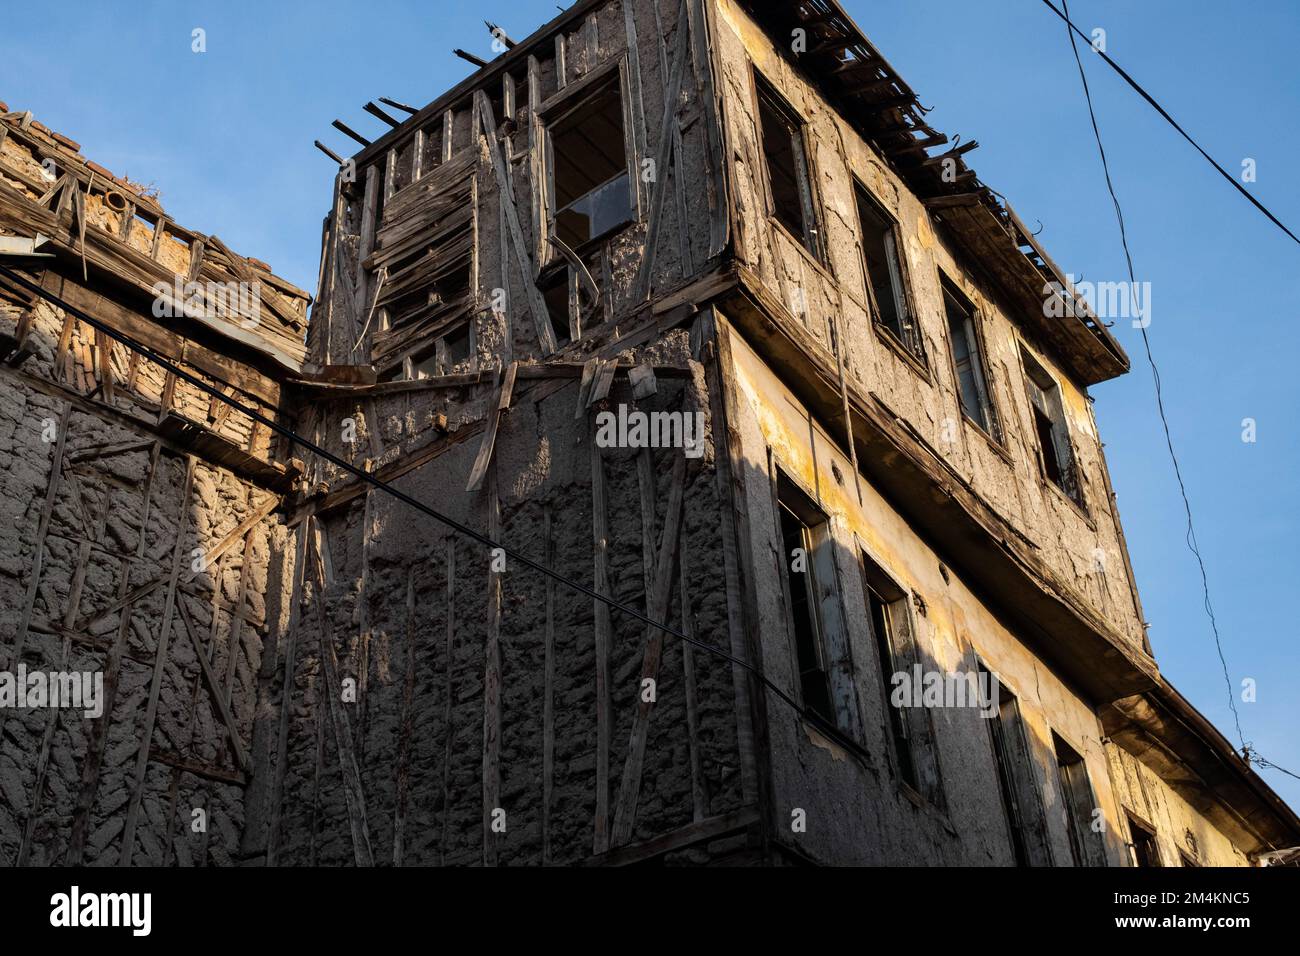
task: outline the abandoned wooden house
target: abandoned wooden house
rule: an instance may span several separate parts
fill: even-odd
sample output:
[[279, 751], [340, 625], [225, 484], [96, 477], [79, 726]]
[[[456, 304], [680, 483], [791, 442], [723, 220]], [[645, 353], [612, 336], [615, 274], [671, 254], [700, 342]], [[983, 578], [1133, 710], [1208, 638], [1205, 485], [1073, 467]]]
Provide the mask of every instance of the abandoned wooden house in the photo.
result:
[[[1153, 659], [1087, 389], [1127, 371], [1125, 352], [1083, 301], [1047, 310], [1045, 288], [1070, 284], [1005, 202], [977, 179], [960, 147], [928, 126], [914, 93], [833, 0], [581, 0], [423, 108], [366, 105], [389, 129], [358, 152], [341, 164], [325, 223], [316, 301], [228, 247], [173, 223], [148, 194], [79, 157], [76, 144], [5, 108], [0, 125], [0, 260], [29, 280], [3, 279], [0, 499], [0, 667], [103, 672], [104, 714], [0, 709], [0, 853], [7, 862], [291, 865], [582, 864], [1248, 865], [1300, 842], [1300, 820], [1161, 675]], [[88, 314], [124, 332], [328, 453], [316, 455], [86, 324]], [[966, 674], [992, 689], [974, 706], [895, 706], [897, 675]], [[231, 295], [214, 305], [208, 283], [260, 286], [256, 316]], [[396, 498], [377, 481], [506, 547], [496, 550]]]

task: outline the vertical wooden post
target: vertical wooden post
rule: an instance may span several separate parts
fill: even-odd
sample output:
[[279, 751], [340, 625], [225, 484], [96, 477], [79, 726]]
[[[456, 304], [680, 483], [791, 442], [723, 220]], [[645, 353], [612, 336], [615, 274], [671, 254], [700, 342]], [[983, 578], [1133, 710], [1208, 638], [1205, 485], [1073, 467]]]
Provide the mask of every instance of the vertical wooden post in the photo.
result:
[[173, 548], [172, 566], [161, 624], [155, 650], [153, 672], [144, 724], [136, 757], [133, 786], [124, 827], [118, 866], [129, 866], [134, 851], [135, 833], [144, 787], [163, 675], [167, 657], [178, 579], [192, 504], [191, 495], [197, 460], [194, 455], [186, 457], [186, 473], [180, 498], [180, 512], [176, 541]]
[[453, 737], [453, 702], [452, 698], [454, 657], [455, 599], [455, 535], [448, 535], [446, 540], [447, 546], [447, 556], [445, 648], [446, 662], [444, 686], [445, 711], [444, 718], [444, 747], [441, 790], [443, 814], [439, 865], [445, 865], [450, 816], [450, 765]]
[[276, 866], [279, 844], [279, 824], [283, 789], [287, 768], [287, 743], [292, 707], [297, 641], [300, 628], [302, 595], [307, 559], [307, 547], [314, 518], [308, 517], [296, 528], [294, 577], [290, 601], [290, 616], [285, 644], [284, 665], [275, 766], [273, 771], [265, 866]]
[[[501, 573], [492, 568], [490, 562], [488, 575], [487, 640], [485, 650], [483, 736], [483, 861], [485, 866], [497, 866], [499, 835], [493, 831], [494, 815], [500, 808], [500, 780], [501, 690], [500, 628], [502, 611], [502, 594]], [[488, 537], [495, 542], [500, 539], [501, 525], [496, 466], [493, 462], [488, 474]]]
[[400, 867], [403, 863], [406, 821], [409, 801], [410, 780], [409, 766], [414, 730], [414, 716], [413, 712], [416, 662], [415, 645], [416, 641], [414, 580], [415, 568], [413, 564], [408, 567], [406, 595], [406, 668], [403, 686], [396, 774], [396, 806], [393, 828], [393, 864]]
[[[554, 761], [554, 668], [555, 622], [555, 581], [549, 575], [546, 579], [544, 649], [543, 703], [543, 793], [541, 813], [542, 847], [542, 865], [548, 865], [551, 861], [551, 843], [550, 810], [553, 792]], [[554, 567], [555, 550], [552, 529], [552, 518], [551, 507], [547, 505], [544, 512], [544, 536], [545, 560], [548, 567]]]
[[[609, 688], [609, 658], [611, 631], [609, 607], [598, 599], [594, 604], [594, 626], [597, 734], [596, 785], [593, 851], [598, 854], [609, 850], [609, 774], [611, 719]], [[601, 452], [595, 442], [594, 419], [589, 432], [590, 460], [592, 486], [594, 588], [599, 595], [608, 596], [610, 592], [608, 581], [608, 534], [605, 472]]]
[[140, 526], [134, 555], [122, 558], [117, 601], [122, 604], [116, 636], [105, 663], [103, 691], [103, 715], [90, 729], [86, 756], [81, 767], [81, 781], [72, 817], [68, 847], [64, 863], [69, 866], [79, 866], [82, 862], [90, 815], [96, 798], [102, 764], [119, 684], [122, 657], [125, 651], [134, 602], [125, 601], [130, 589], [130, 574], [132, 567], [143, 559], [146, 549], [146, 534], [151, 506], [151, 494], [161, 451], [161, 442], [155, 441], [151, 447], [148, 468], [143, 490]]

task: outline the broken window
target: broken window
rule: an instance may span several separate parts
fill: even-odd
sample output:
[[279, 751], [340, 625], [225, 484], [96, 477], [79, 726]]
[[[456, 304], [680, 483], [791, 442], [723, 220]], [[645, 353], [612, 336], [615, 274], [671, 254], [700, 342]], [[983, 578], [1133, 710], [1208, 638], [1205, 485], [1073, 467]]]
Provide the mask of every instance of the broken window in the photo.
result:
[[803, 495], [781, 476], [778, 505], [783, 549], [783, 564], [790, 603], [790, 620], [804, 705], [831, 723], [835, 720], [830, 695], [830, 687], [817, 598], [818, 592], [813, 556], [816, 550], [814, 527], [825, 522], [825, 516], [806, 507]]
[[470, 323], [466, 321], [456, 325], [436, 338], [433, 345], [410, 356], [403, 361], [401, 378], [415, 380], [450, 374], [460, 369], [469, 362], [473, 354], [473, 339]]
[[804, 705], [856, 741], [863, 738], [844, 611], [837, 587], [838, 576], [834, 553], [835, 545], [828, 519], [809, 496], [784, 473], [776, 471], [775, 498], [782, 544], [783, 583], [788, 602], [794, 656]]
[[[1033, 763], [1029, 753], [1017, 699], [1000, 681], [996, 686], [999, 694], [996, 713], [987, 719], [1002, 802], [1016, 866], [1048, 866], [1052, 863], [1043, 816], [1041, 800], [1034, 776]], [[981, 686], [992, 686], [987, 669], [980, 663], [978, 667]]]
[[[860, 558], [868, 624], [876, 648], [894, 764], [900, 780], [934, 806], [943, 806], [931, 716], [915, 697], [909, 702], [915, 706], [895, 706], [892, 699], [897, 675], [905, 675], [910, 682], [913, 677], [913, 665], [919, 663], [908, 604], [909, 594], [863, 552]], [[912, 683], [913, 695], [919, 695], [921, 688]]]
[[905, 288], [902, 256], [897, 227], [891, 216], [874, 200], [860, 184], [854, 184], [861, 237], [861, 249], [864, 284], [876, 324], [891, 334], [910, 353], [921, 361], [925, 360], [924, 348], [919, 326], [911, 310]]
[[541, 285], [543, 297], [556, 341], [557, 347], [562, 347], [572, 340], [570, 320], [571, 316], [571, 295], [572, 279], [568, 267], [561, 267], [554, 270], [550, 276], [544, 279]]
[[1060, 388], [1047, 371], [1023, 348], [1022, 357], [1027, 377], [1027, 387], [1040, 453], [1040, 460], [1045, 477], [1057, 486], [1079, 505], [1084, 505], [1062, 401]]
[[820, 258], [820, 247], [807, 158], [804, 141], [802, 120], [767, 81], [755, 74], [761, 141], [766, 164], [768, 187], [774, 217], [801, 242], [810, 253]]
[[635, 219], [633, 187], [628, 171], [628, 156], [625, 139], [623, 106], [618, 75], [598, 85], [549, 121], [549, 159], [553, 224], [552, 233], [573, 250]]
[[1000, 440], [999, 425], [992, 405], [980, 341], [975, 325], [975, 312], [971, 302], [944, 281], [942, 285], [945, 310], [949, 331], [958, 396], [964, 414], [985, 432], [996, 440]]
[[1126, 813], [1131, 837], [1130, 847], [1132, 851], [1134, 865], [1138, 867], [1162, 867], [1162, 863], [1157, 845], [1155, 829], [1137, 820], [1132, 813]]
[[1063, 809], [1069, 835], [1072, 858], [1076, 867], [1106, 865], [1105, 853], [1100, 834], [1093, 829], [1095, 802], [1083, 757], [1053, 732], [1052, 737], [1064, 805]]

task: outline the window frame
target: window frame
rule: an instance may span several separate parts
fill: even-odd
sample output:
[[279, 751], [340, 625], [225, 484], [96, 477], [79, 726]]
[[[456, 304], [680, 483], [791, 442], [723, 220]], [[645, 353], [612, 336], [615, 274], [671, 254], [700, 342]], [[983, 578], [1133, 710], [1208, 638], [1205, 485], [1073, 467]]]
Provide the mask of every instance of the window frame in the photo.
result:
[[[988, 738], [1010, 843], [1018, 866], [1030, 868], [1055, 866], [1055, 859], [1047, 819], [1042, 777], [1030, 747], [1021, 695], [977, 653], [973, 653], [977, 674], [984, 672], [997, 676], [1000, 694], [1009, 695], [1014, 711], [1014, 726], [1009, 726], [1002, 716], [1003, 700], [999, 698], [996, 716], [987, 719]], [[1031, 823], [1025, 812], [1031, 813], [1037, 825], [1037, 840]], [[1009, 743], [1017, 750], [1016, 754], [1010, 753], [1004, 746]], [[1022, 806], [1026, 798], [1033, 804], [1029, 807]], [[1008, 797], [1014, 798], [1015, 804], [1008, 803]], [[1020, 824], [1018, 828], [1013, 817], [1017, 817]], [[999, 747], [1000, 738], [1004, 747]]]
[[[929, 377], [929, 360], [921, 318], [912, 289], [911, 273], [901, 236], [901, 228], [898, 219], [856, 175], [851, 175], [852, 184], [859, 272], [862, 279], [864, 296], [872, 326], [883, 340], [904, 358], [913, 363], [925, 377]], [[909, 321], [915, 330], [915, 348], [908, 344], [905, 337], [883, 321], [871, 280], [866, 258], [865, 227], [862, 218], [862, 202], [867, 203], [873, 211], [885, 224], [888, 231], [893, 260], [891, 272], [891, 285], [896, 282], [898, 287], [894, 292], [897, 307], [901, 306], [907, 317], [900, 316], [900, 326]]]
[[[863, 591], [864, 618], [881, 689], [887, 755], [891, 769], [901, 789], [914, 801], [932, 808], [946, 820], [947, 804], [941, 763], [932, 713], [928, 707], [893, 708], [890, 700], [893, 690], [892, 675], [904, 667], [920, 664], [919, 630], [915, 613], [915, 593], [890, 572], [860, 538], [855, 538], [859, 578]], [[871, 593], [878, 597], [887, 616], [888, 632], [883, 636], [877, 633], [871, 610]], [[907, 744], [907, 764], [911, 767], [910, 777], [904, 774], [902, 757], [898, 750], [898, 733], [895, 727], [895, 714]], [[912, 660], [900, 665], [899, 631], [904, 629]], [[890, 652], [889, 672], [881, 655], [882, 647]], [[934, 778], [929, 784], [922, 777], [926, 769]]]
[[[1021, 370], [1029, 416], [1030, 433], [1025, 440], [1032, 441], [1037, 454], [1041, 482], [1052, 488], [1078, 509], [1085, 519], [1089, 519], [1083, 478], [1064, 400], [1064, 391], [1058, 379], [1022, 340], [1019, 344]], [[1039, 412], [1051, 421], [1054, 428], [1059, 426], [1068, 456], [1063, 474], [1069, 474], [1069, 480], [1064, 484], [1052, 478], [1049, 471], [1044, 444], [1039, 434], [1036, 416]], [[1054, 395], [1059, 422], [1039, 408], [1033, 397], [1034, 387], [1050, 398]], [[1053, 442], [1053, 454], [1059, 468], [1061, 455], [1059, 442]], [[1043, 379], [1050, 383], [1044, 386]]]
[[[1096, 832], [1092, 830], [1090, 820], [1081, 819], [1076, 812], [1078, 808], [1074, 798], [1080, 794], [1074, 794], [1066, 778], [1068, 768], [1077, 766], [1082, 776], [1081, 787], [1087, 790], [1085, 803], [1097, 809], [1096, 792], [1092, 785], [1083, 751], [1054, 729], [1050, 729], [1053, 753], [1057, 769], [1057, 784], [1060, 789], [1072, 858], [1076, 867], [1104, 867], [1108, 864], [1104, 842]], [[1071, 760], [1062, 760], [1063, 756], [1075, 758]], [[1066, 749], [1068, 754], [1062, 754], [1062, 748]]]
[[[1129, 808], [1124, 806], [1123, 811], [1128, 831], [1128, 839], [1127, 844], [1133, 866], [1139, 868], [1163, 868], [1167, 867], [1160, 849], [1160, 843], [1157, 829]], [[1139, 862], [1136, 837], [1139, 833], [1149, 838], [1153, 862], [1145, 865]]]
[[[629, 95], [629, 70], [627, 55], [599, 65], [581, 79], [564, 87], [541, 104], [537, 111], [537, 122], [539, 127], [542, 192], [540, 234], [537, 238], [539, 272], [563, 257], [550, 241], [550, 236], [558, 237], [556, 226], [556, 200], [553, 126], [594, 99], [606, 85], [615, 84], [620, 100], [623, 139], [630, 204], [631, 218], [591, 237], [572, 250], [579, 257], [586, 255], [596, 246], [639, 222], [643, 211], [638, 171], [639, 159], [633, 126], [634, 120]], [[600, 186], [614, 181], [615, 177]]]
[[[984, 332], [985, 314], [951, 277], [939, 268], [939, 285], [943, 306], [945, 325], [948, 335], [949, 364], [958, 408], [963, 418], [1001, 450], [1005, 450], [1006, 436], [988, 360]], [[962, 391], [952, 334], [952, 325], [947, 309], [946, 296], [950, 296], [967, 309], [966, 325], [974, 341], [967, 340], [977, 366], [978, 383], [989, 417], [988, 428], [973, 418], [968, 412], [962, 399]]]
[[[762, 169], [762, 190], [767, 220], [786, 233], [819, 267], [826, 268], [826, 255], [815, 169], [808, 141], [807, 121], [772, 82], [750, 60], [751, 98], [758, 153]], [[765, 99], [790, 125], [790, 136], [795, 155], [796, 183], [799, 189], [804, 236], [797, 235], [777, 216], [772, 176], [764, 141], [762, 106]]]
[[[797, 678], [792, 691], [802, 706], [811, 707], [805, 698], [794, 617], [789, 558], [786, 554], [781, 509], [789, 510], [812, 534], [812, 548], [806, 548], [811, 579], [812, 612], [815, 618], [817, 646], [816, 650], [825, 680], [831, 714], [819, 714], [824, 720], [858, 742], [863, 740], [861, 702], [856, 683], [852, 644], [844, 603], [831, 516], [822, 507], [815, 494], [794, 477], [794, 470], [785, 466], [769, 448], [769, 473], [774, 524], [773, 531], [780, 545], [779, 573], [792, 672]], [[783, 502], [782, 485], [796, 498], [795, 506], [815, 515], [817, 520], [810, 520]]]

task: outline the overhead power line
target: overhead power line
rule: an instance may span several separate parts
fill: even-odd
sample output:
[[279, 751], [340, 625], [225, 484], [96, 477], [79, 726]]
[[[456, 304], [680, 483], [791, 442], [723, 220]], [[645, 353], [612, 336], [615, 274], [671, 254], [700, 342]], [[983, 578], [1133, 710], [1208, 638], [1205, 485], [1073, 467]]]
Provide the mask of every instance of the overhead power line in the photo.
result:
[[[1093, 47], [1091, 41], [1070, 19], [1068, 13], [1068, 3], [1064, 3], [1065, 11], [1060, 10], [1049, 0], [1041, 0], [1048, 8], [1066, 23], [1073, 46], [1075, 33], [1081, 38], [1136, 92], [1149, 104], [1184, 138], [1242, 195], [1290, 238], [1300, 245], [1300, 239], [1218, 162], [1212, 158], [1155, 99], [1106, 53]], [[1074, 52], [1078, 58], [1077, 46]]]
[[[1207, 572], [1196, 538], [1191, 506], [1173, 443], [1163, 400], [1161, 376], [1153, 356], [1145, 322], [1135, 323], [1140, 331], [1147, 359], [1152, 372], [1157, 406], [1170, 458], [1174, 469], [1186, 515], [1186, 542], [1198, 564], [1202, 586], [1204, 606], [1209, 619], [1228, 692], [1228, 699], [1243, 754], [1248, 753], [1235, 700], [1235, 692], [1229, 673], [1211, 600]], [[1068, 0], [1062, 0], [1066, 12], [1061, 15], [1068, 27], [1067, 32], [1078, 69], [1108, 189], [1114, 206], [1125, 256], [1130, 283], [1130, 296], [1135, 294], [1137, 284], [1122, 209], [1113, 183], [1092, 100], [1086, 74], [1074, 34], [1079, 32], [1068, 18]], [[1049, 0], [1043, 0], [1050, 6]]]
[[65, 301], [26, 277], [0, 263], [0, 274], [146, 358], [210, 396], [364, 482], [428, 516], [454, 531], [491, 549], [499, 549], [507, 557], [611, 608], [626, 614], [646, 625], [725, 660], [753, 674], [764, 686], [827, 737], [870, 767], [875, 765], [869, 751], [815, 711], [802, 705], [758, 668], [721, 648], [657, 621], [633, 607], [588, 587], [448, 516], [298, 434], [293, 430], [240, 403], [144, 344]]

